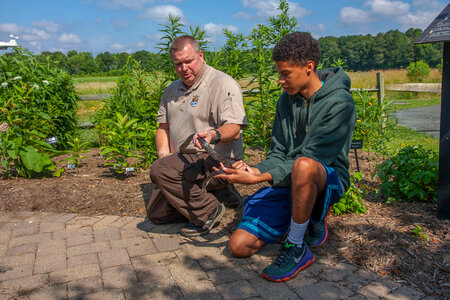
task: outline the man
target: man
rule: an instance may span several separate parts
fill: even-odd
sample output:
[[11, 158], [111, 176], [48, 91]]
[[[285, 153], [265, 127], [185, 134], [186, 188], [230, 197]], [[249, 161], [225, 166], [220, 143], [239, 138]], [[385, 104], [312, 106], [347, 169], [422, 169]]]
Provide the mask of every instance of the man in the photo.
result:
[[[137, 226], [144, 230], [153, 222], [157, 224], [184, 221], [190, 222], [181, 229], [182, 235], [200, 235], [208, 233], [212, 227], [218, 224], [225, 212], [225, 207], [214, 195], [202, 187], [202, 183], [214, 166], [219, 166], [219, 162], [211, 158], [202, 148], [198, 140], [200, 136], [213, 145], [214, 149], [223, 156], [235, 159], [243, 159], [243, 144], [240, 132], [247, 124], [243, 105], [241, 88], [236, 81], [226, 74], [206, 65], [202, 52], [197, 41], [189, 36], [182, 36], [175, 39], [170, 46], [170, 53], [176, 72], [180, 79], [173, 82], [165, 91], [162, 97], [157, 119], [159, 126], [156, 133], [156, 143], [158, 159], [151, 166], [151, 180], [157, 187], [153, 191], [147, 207], [148, 220]], [[220, 190], [229, 183], [224, 180], [213, 179], [207, 186], [208, 190]], [[195, 154], [179, 153], [178, 148], [192, 133], [196, 133], [186, 152]]]
[[268, 181], [273, 186], [260, 189], [246, 200], [243, 219], [229, 240], [229, 250], [234, 257], [247, 257], [253, 255], [267, 243], [274, 243], [283, 234], [289, 230], [288, 236], [276, 260], [262, 271], [262, 277], [272, 281], [286, 281], [296, 276], [298, 272], [311, 264], [315, 259], [308, 247], [322, 245], [328, 237], [326, 219], [331, 206], [339, 200], [350, 184], [348, 169], [348, 152], [356, 119], [354, 103], [350, 93], [350, 79], [341, 68], [335, 68], [315, 71], [320, 59], [319, 43], [308, 33], [295, 32], [287, 35], [278, 42], [273, 51], [272, 56], [279, 74], [279, 83], [285, 92], [279, 98], [273, 125], [271, 150], [266, 159], [252, 168], [241, 162], [235, 163], [232, 168], [222, 167], [226, 173], [215, 177], [231, 182], [250, 184]]

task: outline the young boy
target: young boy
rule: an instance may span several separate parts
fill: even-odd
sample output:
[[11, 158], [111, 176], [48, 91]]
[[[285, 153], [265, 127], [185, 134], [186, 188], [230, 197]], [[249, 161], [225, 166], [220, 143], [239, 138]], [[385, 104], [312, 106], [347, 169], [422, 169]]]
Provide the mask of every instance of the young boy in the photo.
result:
[[271, 151], [263, 161], [254, 167], [249, 167], [241, 161], [234, 164], [232, 168], [222, 167], [226, 173], [217, 177], [236, 183], [251, 184], [268, 181], [272, 187], [262, 188], [246, 200], [243, 219], [229, 240], [229, 250], [234, 257], [248, 257], [260, 250], [267, 243], [274, 243], [283, 234], [289, 230], [289, 234], [276, 260], [262, 271], [262, 277], [272, 281], [286, 281], [296, 276], [298, 272], [310, 265], [315, 259], [308, 247], [318, 246], [324, 243], [328, 234], [326, 218], [331, 206], [339, 200], [350, 185], [348, 154], [356, 119], [354, 102], [350, 92], [350, 79], [341, 68], [335, 68], [316, 71], [320, 58], [319, 43], [308, 33], [295, 32], [287, 35], [278, 42], [273, 51], [272, 56], [279, 74], [279, 83], [284, 91], [278, 101], [273, 127]]

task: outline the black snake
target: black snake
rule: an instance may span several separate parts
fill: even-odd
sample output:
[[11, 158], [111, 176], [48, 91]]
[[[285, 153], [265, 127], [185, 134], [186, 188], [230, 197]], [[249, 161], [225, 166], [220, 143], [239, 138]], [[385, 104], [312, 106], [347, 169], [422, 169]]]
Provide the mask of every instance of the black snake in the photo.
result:
[[[237, 161], [226, 157], [224, 157], [221, 155], [214, 149], [211, 146], [204, 138], [198, 136], [198, 140], [202, 147], [215, 161], [222, 162], [226, 167], [230, 167]], [[192, 141], [195, 134], [192, 134], [180, 145], [179, 150], [180, 153], [192, 154], [198, 151], [194, 149], [187, 149], [187, 147]], [[216, 175], [225, 173], [221, 168], [220, 170], [212, 172], [206, 177], [202, 184], [202, 188], [205, 188], [213, 177]]]

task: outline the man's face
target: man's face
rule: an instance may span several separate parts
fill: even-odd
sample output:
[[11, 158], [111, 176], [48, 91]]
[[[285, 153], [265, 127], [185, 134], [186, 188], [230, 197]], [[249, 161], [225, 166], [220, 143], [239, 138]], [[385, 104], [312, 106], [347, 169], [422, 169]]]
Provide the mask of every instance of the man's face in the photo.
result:
[[191, 87], [197, 80], [203, 71], [204, 65], [203, 52], [196, 53], [194, 49], [191, 44], [186, 44], [184, 48], [171, 54], [172, 59], [176, 72], [178, 76], [187, 87]]
[[307, 65], [302, 67], [298, 65], [292, 64], [288, 61], [276, 61], [275, 63], [277, 72], [279, 73], [279, 78], [278, 83], [282, 86], [284, 91], [291, 95], [295, 95], [306, 88], [309, 80], [310, 67]]

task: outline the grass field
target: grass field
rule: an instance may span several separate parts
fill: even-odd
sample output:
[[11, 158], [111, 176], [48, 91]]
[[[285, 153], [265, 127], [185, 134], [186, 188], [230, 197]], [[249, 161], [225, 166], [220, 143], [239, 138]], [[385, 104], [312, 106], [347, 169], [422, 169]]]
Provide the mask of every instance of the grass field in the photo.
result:
[[[422, 145], [426, 148], [438, 151], [439, 147], [439, 139], [435, 138], [423, 133], [416, 132], [407, 128], [397, 126], [391, 131], [386, 133], [389, 137], [388, 148], [394, 151], [409, 145]], [[393, 92], [386, 95], [386, 100], [393, 100], [395, 110], [430, 106], [440, 104], [441, 100], [440, 95], [434, 94], [403, 93]], [[81, 94], [98, 94], [111, 93], [116, 86], [116, 81], [119, 77], [78, 77], [74, 79], [77, 91]], [[349, 72], [353, 88], [374, 88], [376, 85], [376, 73], [379, 71], [369, 71], [367, 72]], [[90, 116], [105, 103], [101, 101], [81, 101], [79, 110], [77, 114], [77, 119], [80, 123], [90, 121]], [[382, 72], [384, 73], [385, 84], [393, 84], [408, 83], [408, 79], [406, 75], [406, 70], [387, 70]], [[82, 140], [89, 141], [91, 145], [95, 145], [96, 133], [94, 129], [84, 129], [79, 132]], [[434, 83], [441, 82], [441, 74], [437, 69], [433, 69], [426, 82]], [[238, 81], [243, 89], [248, 89], [249, 78]]]

